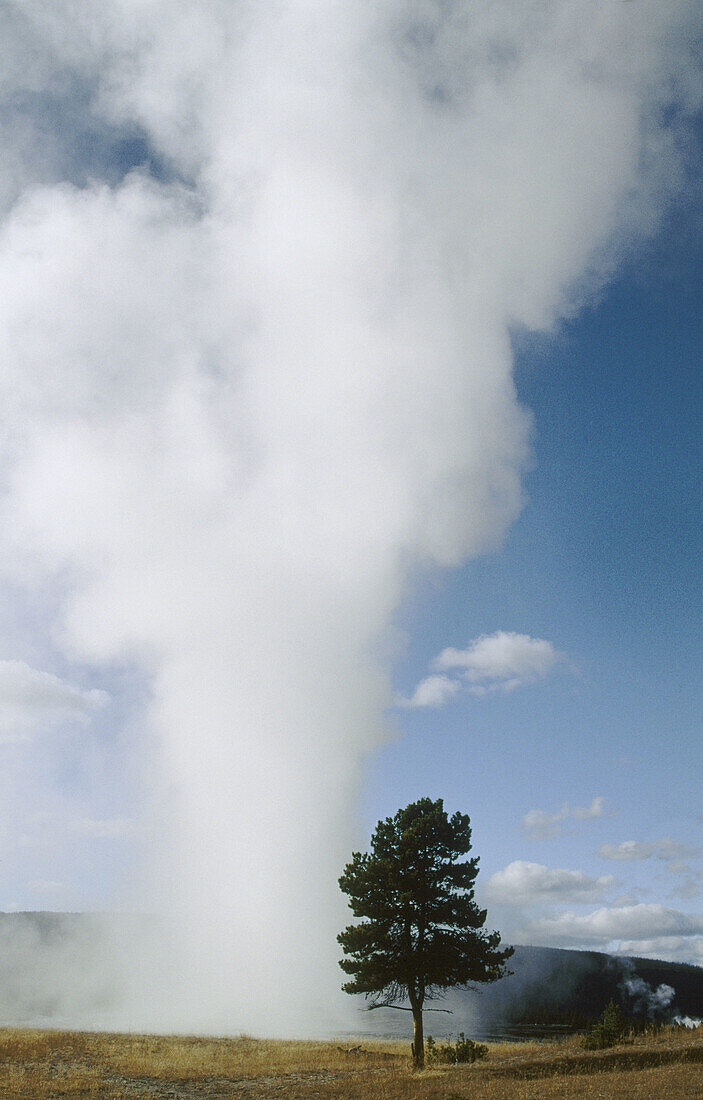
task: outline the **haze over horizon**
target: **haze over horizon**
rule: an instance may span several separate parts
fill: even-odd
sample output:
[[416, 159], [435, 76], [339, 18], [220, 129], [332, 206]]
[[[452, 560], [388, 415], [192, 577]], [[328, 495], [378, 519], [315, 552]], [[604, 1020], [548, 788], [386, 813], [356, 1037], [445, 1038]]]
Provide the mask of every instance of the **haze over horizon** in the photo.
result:
[[148, 947], [140, 982], [123, 993], [155, 1020], [253, 1031], [338, 1008], [337, 932], [347, 918], [336, 880], [352, 849], [364, 846], [375, 821], [425, 793], [471, 815], [482, 902], [506, 940], [703, 961], [703, 805], [700, 798], [700, 645], [703, 14], [686, 0], [580, 4], [573, 0], [354, 2], [187, 0], [0, 0], [3, 29], [0, 123], [0, 386], [0, 717], [2, 909], [162, 909], [175, 915], [168, 980]]

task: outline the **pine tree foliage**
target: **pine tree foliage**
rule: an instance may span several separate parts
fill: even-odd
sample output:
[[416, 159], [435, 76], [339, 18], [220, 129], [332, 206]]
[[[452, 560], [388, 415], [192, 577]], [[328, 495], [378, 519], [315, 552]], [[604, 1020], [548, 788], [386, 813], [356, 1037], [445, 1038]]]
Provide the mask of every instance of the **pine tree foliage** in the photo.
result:
[[362, 918], [360, 923], [348, 926], [337, 938], [346, 955], [339, 965], [352, 978], [342, 986], [347, 993], [361, 993], [372, 999], [371, 1007], [391, 1006], [396, 1000], [408, 998], [414, 1013], [422, 1010], [423, 1002], [452, 987], [495, 981], [505, 974], [505, 964], [513, 948], [500, 949], [500, 934], [483, 930], [487, 914], [474, 902], [474, 883], [478, 872], [479, 858], [460, 859], [471, 851], [470, 817], [457, 812], [449, 819], [441, 801], [423, 798], [377, 824], [368, 853], [355, 852], [339, 881], [355, 917]]

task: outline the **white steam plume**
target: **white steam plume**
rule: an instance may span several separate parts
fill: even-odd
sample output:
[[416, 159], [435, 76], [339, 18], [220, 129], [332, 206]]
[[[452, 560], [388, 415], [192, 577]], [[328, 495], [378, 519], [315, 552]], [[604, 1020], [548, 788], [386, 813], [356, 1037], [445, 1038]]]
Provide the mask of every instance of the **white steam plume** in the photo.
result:
[[7, 208], [0, 235], [0, 321], [4, 479], [2, 560], [7, 574], [29, 585], [54, 577], [68, 588], [59, 640], [67, 654], [85, 661], [137, 660], [153, 679], [152, 723], [160, 742], [170, 859], [161, 858], [155, 891], [185, 931], [180, 1000], [166, 984], [162, 1023], [251, 1029], [310, 1028], [306, 1002], [328, 1006], [339, 982], [334, 935], [344, 917], [335, 882], [351, 845], [349, 815], [364, 754], [386, 736], [383, 712], [392, 697], [380, 652], [410, 568], [454, 564], [495, 545], [519, 510], [530, 419], [517, 403], [511, 373], [510, 326], [549, 327], [607, 274], [634, 233], [649, 232], [682, 170], [673, 129], [662, 124], [662, 109], [675, 99], [677, 121], [699, 105], [698, 73], [686, 47], [695, 13], [689, 3], [581, 4], [567, 0], [503, 3], [281, 2], [4, 0], [6, 99], [41, 109], [60, 98], [76, 132], [143, 134], [158, 168], [116, 179], [92, 166], [93, 181], [67, 155], [42, 151], [35, 116], [6, 114], [3, 132], [14, 150], [1, 191]]

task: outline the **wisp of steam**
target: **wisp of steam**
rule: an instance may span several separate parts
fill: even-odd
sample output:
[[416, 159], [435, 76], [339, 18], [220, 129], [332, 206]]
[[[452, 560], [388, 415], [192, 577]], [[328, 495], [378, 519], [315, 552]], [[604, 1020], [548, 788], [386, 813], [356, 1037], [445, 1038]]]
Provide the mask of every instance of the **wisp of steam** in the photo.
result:
[[52, 594], [54, 644], [66, 659], [100, 667], [131, 666], [151, 687], [131, 768], [153, 773], [153, 860], [136, 897], [140, 908], [169, 915], [169, 925], [123, 986], [122, 1019], [131, 1025], [302, 1033], [339, 1016], [336, 932], [347, 918], [336, 880], [357, 836], [352, 811], [366, 754], [389, 737], [394, 614], [416, 570], [451, 566], [496, 547], [523, 504], [521, 476], [529, 456], [530, 415], [516, 399], [510, 334], [552, 328], [594, 295], [637, 243], [653, 232], [688, 171], [681, 133], [701, 102], [700, 74], [691, 44], [702, 17], [687, 0], [587, 4], [569, 0], [412, 0], [240, 0], [116, 0], [106, 5], [59, 0], [1, 0], [4, 110], [0, 119], [0, 339], [2, 343], [2, 569], [14, 584]]

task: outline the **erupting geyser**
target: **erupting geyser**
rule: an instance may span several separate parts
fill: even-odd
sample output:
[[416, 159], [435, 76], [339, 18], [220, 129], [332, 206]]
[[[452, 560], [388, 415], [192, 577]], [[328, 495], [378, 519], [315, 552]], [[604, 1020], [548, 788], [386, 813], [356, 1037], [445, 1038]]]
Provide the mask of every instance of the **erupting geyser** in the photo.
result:
[[[174, 916], [169, 966], [138, 967], [149, 995], [136, 983], [125, 991], [124, 1018], [133, 1024], [302, 1032], [332, 1008], [340, 982], [335, 933], [345, 920], [336, 878], [355, 840], [350, 821], [362, 761], [388, 734], [390, 627], [411, 569], [453, 565], [496, 544], [521, 507], [521, 471], [528, 455], [529, 416], [517, 403], [511, 372], [510, 328], [547, 329], [597, 287], [635, 236], [649, 232], [682, 171], [673, 130], [700, 104], [686, 49], [689, 2], [581, 5], [570, 0], [458, 3], [115, 0], [108, 5], [52, 0], [3, 0], [5, 95], [24, 110], [3, 116], [0, 254], [3, 436], [2, 563], [17, 582], [61, 586], [59, 645], [69, 657], [96, 664], [129, 661], [150, 677], [149, 719], [160, 770], [151, 886], [142, 902]], [[49, 108], [59, 121], [44, 143], [38, 137]]]

